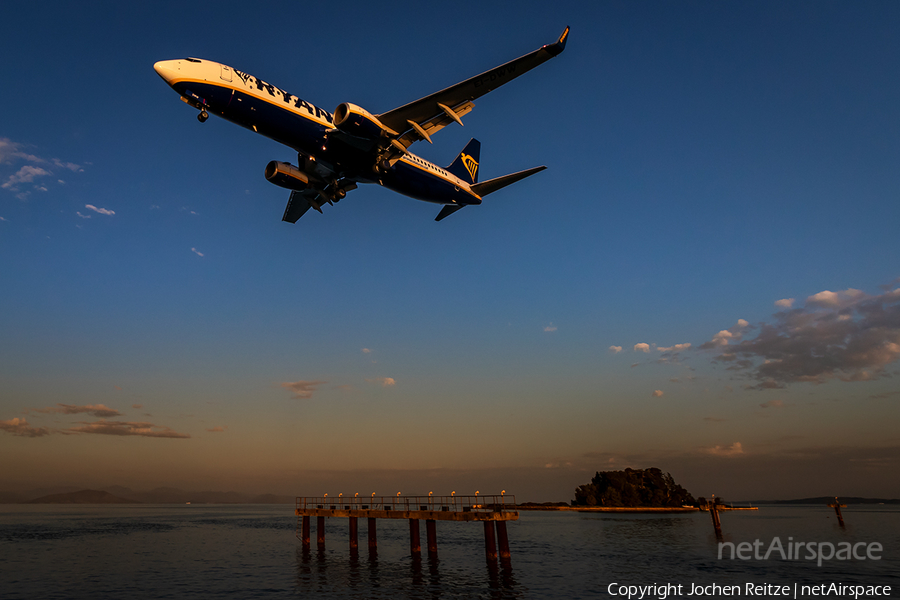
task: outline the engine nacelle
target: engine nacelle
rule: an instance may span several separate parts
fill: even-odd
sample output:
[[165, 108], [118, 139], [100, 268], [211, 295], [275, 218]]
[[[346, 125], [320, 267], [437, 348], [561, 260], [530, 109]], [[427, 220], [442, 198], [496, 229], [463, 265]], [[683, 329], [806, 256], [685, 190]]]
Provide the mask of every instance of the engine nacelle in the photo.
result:
[[310, 176], [299, 168], [287, 163], [276, 161], [272, 161], [267, 164], [265, 171], [265, 176], [268, 181], [281, 187], [292, 190], [302, 190], [307, 188], [310, 182]]
[[349, 103], [342, 103], [335, 110], [333, 121], [334, 126], [341, 131], [354, 136], [371, 139], [381, 137], [385, 134], [391, 134], [396, 135], [396, 133], [386, 127], [373, 115], [359, 106]]

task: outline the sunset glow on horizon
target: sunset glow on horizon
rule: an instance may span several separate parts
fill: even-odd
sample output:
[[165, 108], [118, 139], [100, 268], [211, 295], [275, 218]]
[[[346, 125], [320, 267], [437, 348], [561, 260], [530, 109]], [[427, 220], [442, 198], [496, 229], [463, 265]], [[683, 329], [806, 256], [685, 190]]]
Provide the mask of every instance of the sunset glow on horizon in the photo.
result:
[[[899, 498], [900, 267], [896, 233], [900, 216], [899, 5], [884, 3], [633, 4], [529, 3], [513, 12], [489, 4], [477, 16], [412, 5], [387, 11], [356, 3], [353, 22], [297, 28], [306, 8], [289, 3], [260, 13], [180, 5], [88, 11], [72, 4], [21, 6], [0, 28], [0, 47], [10, 70], [0, 133], [0, 494], [77, 487], [177, 488], [299, 495], [508, 493], [523, 501], [565, 501], [598, 470], [658, 467], [695, 495], [754, 500], [840, 495]], [[204, 124], [152, 70], [156, 61], [194, 55], [245, 69], [329, 109], [350, 101], [377, 115], [554, 41], [571, 24], [566, 53], [477, 101], [472, 113], [412, 149], [437, 165], [448, 165], [472, 136], [482, 141], [480, 175], [484, 180], [546, 163], [548, 169], [436, 224], [437, 207], [366, 185], [292, 225], [280, 221], [289, 194], [263, 178], [269, 160], [297, 162], [294, 151], [214, 116]]]

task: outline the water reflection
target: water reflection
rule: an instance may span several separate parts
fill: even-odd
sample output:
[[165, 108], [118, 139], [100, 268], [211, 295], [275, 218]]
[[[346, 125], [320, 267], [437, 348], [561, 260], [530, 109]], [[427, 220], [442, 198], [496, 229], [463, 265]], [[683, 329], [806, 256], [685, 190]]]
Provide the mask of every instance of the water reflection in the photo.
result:
[[439, 559], [437, 554], [406, 554], [388, 562], [379, 559], [377, 547], [370, 549], [362, 560], [358, 551], [325, 550], [313, 551], [299, 544], [296, 551], [296, 590], [300, 597], [331, 592], [340, 597], [365, 592], [366, 598], [406, 598], [434, 600], [441, 598], [481, 598], [504, 599], [521, 598], [523, 593], [514, 575], [511, 558], [487, 560], [481, 569], [472, 570], [473, 564], [453, 564]]

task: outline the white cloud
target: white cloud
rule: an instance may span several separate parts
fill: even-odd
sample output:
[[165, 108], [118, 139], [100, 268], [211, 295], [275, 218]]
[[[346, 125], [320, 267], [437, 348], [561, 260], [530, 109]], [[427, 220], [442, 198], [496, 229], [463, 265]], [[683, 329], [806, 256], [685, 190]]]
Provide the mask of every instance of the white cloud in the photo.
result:
[[608, 350], [614, 354], [616, 354], [621, 353], [623, 349], [622, 346], [610, 346]]
[[84, 170], [79, 165], [72, 163], [68, 162], [64, 162], [58, 159], [52, 159], [52, 163], [56, 166], [67, 169], [74, 172], [80, 172]]
[[840, 308], [850, 305], [867, 296], [860, 290], [851, 288], [846, 290], [837, 292], [832, 292], [828, 290], [823, 291], [808, 297], [806, 301], [807, 306], [815, 306], [825, 308]]
[[657, 350], [664, 352], [680, 352], [686, 350], [690, 348], [692, 344], [690, 343], [683, 343], [681, 344], [677, 344], [671, 347], [657, 347]]
[[89, 219], [92, 217], [89, 215], [85, 215], [80, 212], [81, 211], [76, 211], [76, 215], [84, 219]]
[[787, 298], [778, 300], [774, 303], [777, 307], [789, 309], [791, 308], [795, 302], [795, 298]]
[[544, 327], [543, 330], [545, 332], [553, 332], [557, 331], [557, 327], [552, 324], [552, 321], [549, 325]]
[[114, 211], [103, 208], [99, 208], [95, 206], [90, 204], [86, 204], [85, 207], [86, 208], [100, 214], [105, 215], [114, 215], [115, 213]]
[[192, 246], [191, 251], [201, 257], [205, 256], [205, 254], [200, 252], [195, 248], [194, 249]]
[[19, 183], [24, 183], [31, 182], [37, 177], [50, 175], [50, 172], [42, 168], [29, 165], [25, 165], [18, 170], [15, 174], [10, 176], [8, 180], [1, 186], [4, 189], [15, 189], [14, 186]]
[[[16, 173], [10, 176], [0, 187], [17, 193], [16, 197], [25, 200], [28, 196], [28, 192], [20, 192], [16, 186], [21, 183], [33, 182], [35, 178], [52, 175], [51, 170], [55, 167], [77, 172], [84, 171], [79, 165], [54, 158], [49, 160], [33, 154], [28, 153], [23, 150], [23, 145], [12, 141], [7, 138], [0, 138], [0, 164], [10, 164], [20, 161], [28, 163], [20, 168]], [[34, 186], [38, 191], [48, 191], [44, 186]]]
[[395, 379], [390, 377], [380, 377], [378, 378], [367, 378], [366, 381], [372, 383], [380, 384], [384, 387], [390, 387], [395, 385], [396, 383]]
[[367, 354], [371, 353], [372, 351], [371, 349], [367, 348], [362, 348], [362, 353]]
[[900, 289], [873, 296], [852, 288], [838, 292], [824, 291], [809, 297], [804, 307], [775, 313], [772, 323], [763, 323], [756, 327], [760, 333], [753, 339], [737, 340], [737, 334], [723, 344], [716, 344], [716, 338], [700, 347], [704, 349], [719, 347], [720, 353], [715, 360], [731, 364], [726, 369], [756, 382], [746, 389], [783, 389], [790, 383], [803, 382], [820, 384], [832, 379], [848, 382], [859, 382], [889, 376], [886, 367], [900, 359]]
[[46, 161], [34, 155], [26, 153], [21, 150], [22, 145], [11, 141], [7, 138], [0, 138], [0, 163], [12, 163], [17, 159], [29, 162], [36, 162], [41, 163]]
[[634, 345], [633, 350], [636, 352], [641, 351], [639, 352], [649, 353], [650, 349], [650, 348], [649, 344], [645, 343], [639, 343]]
[[719, 331], [711, 340], [699, 346], [699, 349], [703, 350], [726, 346], [732, 341], [738, 341], [743, 337], [745, 329], [749, 328], [749, 322], [743, 319], [738, 319], [737, 323], [729, 329]]

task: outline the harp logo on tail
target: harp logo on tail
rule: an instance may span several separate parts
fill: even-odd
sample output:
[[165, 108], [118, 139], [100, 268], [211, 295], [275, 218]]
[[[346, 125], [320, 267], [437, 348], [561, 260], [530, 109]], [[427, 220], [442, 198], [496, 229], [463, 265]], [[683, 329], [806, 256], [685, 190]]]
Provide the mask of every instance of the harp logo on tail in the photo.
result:
[[460, 155], [460, 157], [465, 167], [469, 173], [473, 181], [477, 181], [476, 175], [478, 170], [479, 165], [478, 161], [471, 156], [464, 153]]

